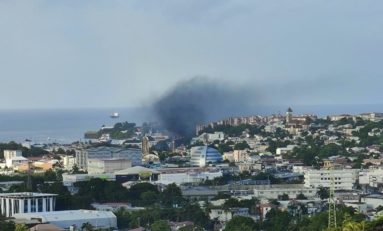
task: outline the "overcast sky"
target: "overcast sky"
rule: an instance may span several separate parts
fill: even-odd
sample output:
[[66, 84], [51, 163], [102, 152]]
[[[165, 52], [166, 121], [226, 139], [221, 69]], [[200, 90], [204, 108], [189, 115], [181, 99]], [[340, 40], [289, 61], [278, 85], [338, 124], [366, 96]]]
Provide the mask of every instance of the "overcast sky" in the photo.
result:
[[157, 97], [180, 81], [197, 76], [202, 76], [225, 81], [228, 86], [239, 85], [254, 86], [254, 91], [260, 91], [266, 104], [369, 104], [382, 103], [383, 69], [383, 2], [363, 0], [293, 0], [289, 1], [241, 0], [177, 0], [97, 1], [59, 0], [33, 1], [0, 0], [0, 108], [51, 108], [140, 106], [150, 103], [152, 97]]

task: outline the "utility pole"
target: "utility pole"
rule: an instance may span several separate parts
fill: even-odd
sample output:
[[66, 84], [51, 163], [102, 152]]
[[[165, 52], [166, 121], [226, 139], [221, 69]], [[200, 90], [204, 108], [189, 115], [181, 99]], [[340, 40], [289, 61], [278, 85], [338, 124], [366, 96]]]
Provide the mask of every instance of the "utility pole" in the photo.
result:
[[28, 172], [27, 183], [26, 188], [27, 186], [27, 190], [31, 192], [32, 190], [32, 184], [31, 173], [32, 169], [31, 168], [32, 162], [30, 161], [28, 161]]

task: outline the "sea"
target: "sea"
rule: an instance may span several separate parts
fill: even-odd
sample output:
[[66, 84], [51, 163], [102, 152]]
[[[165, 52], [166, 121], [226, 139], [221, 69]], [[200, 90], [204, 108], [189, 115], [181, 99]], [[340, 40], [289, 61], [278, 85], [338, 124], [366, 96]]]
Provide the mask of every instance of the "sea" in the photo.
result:
[[[12, 141], [19, 142], [23, 142], [28, 139], [35, 143], [69, 143], [84, 140], [84, 133], [88, 131], [98, 131], [103, 125], [111, 126], [118, 122], [125, 122], [123, 121], [134, 122], [140, 126], [143, 122], [151, 122], [156, 121], [156, 117], [146, 108], [88, 108], [84, 109], [28, 109], [6, 110], [0, 110], [0, 142], [7, 142]], [[284, 105], [272, 106], [268, 105], [256, 106], [243, 112], [229, 112], [221, 118], [214, 119], [222, 119], [229, 116], [267, 115], [280, 113], [284, 114], [287, 108], [291, 106], [295, 114], [304, 114], [309, 113], [324, 117], [328, 115], [342, 114], [346, 113], [351, 114], [356, 114], [366, 112], [383, 112], [383, 104], [368, 104], [364, 105], [290, 105], [288, 106]], [[114, 112], [118, 112], [121, 117], [114, 119], [109, 116]]]

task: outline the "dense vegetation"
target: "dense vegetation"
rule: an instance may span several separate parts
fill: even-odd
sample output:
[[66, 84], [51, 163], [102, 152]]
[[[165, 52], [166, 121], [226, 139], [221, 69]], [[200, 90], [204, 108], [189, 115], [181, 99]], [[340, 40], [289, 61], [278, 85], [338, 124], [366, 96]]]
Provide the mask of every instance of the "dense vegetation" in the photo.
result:
[[112, 139], [126, 139], [131, 138], [135, 135], [136, 129], [136, 123], [123, 122], [121, 123], [117, 123], [112, 127], [114, 128], [103, 128], [96, 132], [89, 132], [85, 133], [85, 138], [88, 139], [98, 139], [104, 134], [108, 133]]

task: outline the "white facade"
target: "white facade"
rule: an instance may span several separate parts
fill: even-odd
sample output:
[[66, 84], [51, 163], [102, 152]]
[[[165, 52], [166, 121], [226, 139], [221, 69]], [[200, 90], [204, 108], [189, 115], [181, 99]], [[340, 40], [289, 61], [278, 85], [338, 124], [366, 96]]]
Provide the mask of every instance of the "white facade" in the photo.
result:
[[372, 187], [376, 187], [380, 184], [383, 184], [383, 169], [367, 169], [369, 170], [364, 170], [359, 172], [359, 184], [364, 185], [369, 185]]
[[278, 199], [278, 196], [283, 196], [281, 195], [286, 194], [288, 195], [290, 199], [296, 198], [296, 196], [300, 194], [304, 194], [307, 198], [314, 198], [316, 195], [316, 189], [303, 187], [303, 185], [294, 185], [290, 184], [292, 185], [276, 185], [264, 186], [260, 186], [254, 189], [254, 196], [258, 198], [274, 199]]
[[124, 159], [107, 159], [103, 160], [97, 159], [88, 159], [88, 165], [87, 163], [88, 172], [89, 174], [106, 173], [110, 173], [132, 167], [132, 163], [130, 160]]
[[93, 148], [86, 149], [76, 150], [76, 164], [80, 169], [87, 170], [88, 166], [88, 160], [93, 159], [98, 159], [102, 160], [109, 159], [123, 159], [130, 160], [133, 166], [138, 166], [142, 164], [142, 158], [141, 149], [135, 149], [131, 148], [123, 149], [125, 148], [111, 147], [101, 146]]
[[368, 208], [375, 209], [380, 206], [383, 206], [383, 196], [379, 194], [371, 194], [373, 195], [364, 196], [366, 197], [361, 197], [361, 202], [366, 203]]
[[289, 145], [286, 147], [281, 147], [276, 149], [276, 154], [279, 155], [283, 155], [288, 153], [289, 152], [293, 151], [294, 148], [298, 146], [296, 145]]
[[358, 178], [358, 169], [342, 169], [340, 170], [310, 170], [306, 171], [304, 176], [305, 178], [305, 186], [314, 188], [323, 187], [331, 187], [332, 176], [334, 179], [334, 183], [335, 189], [345, 189], [352, 190]]
[[230, 208], [229, 210], [219, 209], [211, 209], [209, 216], [211, 220], [217, 219], [218, 221], [225, 222], [230, 221], [233, 217], [237, 216], [241, 216], [248, 217], [249, 215], [249, 209], [247, 208]]
[[75, 157], [71, 156], [65, 156], [61, 159], [63, 159], [63, 165], [66, 170], [72, 170], [74, 165], [75, 165], [75, 159], [76, 161]]
[[169, 184], [174, 183], [178, 185], [180, 185], [186, 183], [196, 183], [200, 182], [204, 180], [211, 180], [218, 177], [222, 177], [222, 173], [221, 171], [218, 171], [214, 172], [192, 172], [172, 173], [161, 173], [159, 177], [159, 181], [160, 183]]
[[6, 167], [11, 168], [15, 167], [23, 163], [28, 162], [28, 161], [29, 160], [22, 156], [22, 151], [20, 150], [4, 150], [4, 158], [6, 163]]
[[0, 212], [3, 216], [8, 217], [13, 217], [14, 214], [19, 213], [21, 214], [26, 213], [30, 213], [43, 212], [54, 211], [55, 207], [55, 202], [57, 194], [32, 193], [28, 192], [24, 192], [20, 193], [0, 193]]
[[74, 230], [80, 229], [83, 224], [88, 222], [96, 229], [108, 229], [117, 228], [117, 219], [113, 212], [109, 211], [82, 210], [66, 210], [68, 211], [63, 211], [45, 212], [29, 214], [16, 214], [13, 216], [17, 219], [24, 219], [28, 220], [37, 219], [41, 220], [41, 223], [50, 223], [55, 225], [63, 229], [68, 230], [72, 227], [77, 228]]

